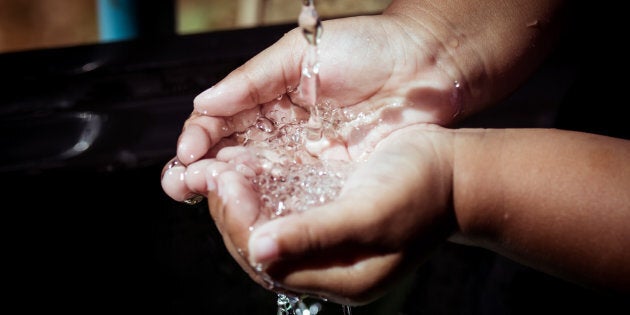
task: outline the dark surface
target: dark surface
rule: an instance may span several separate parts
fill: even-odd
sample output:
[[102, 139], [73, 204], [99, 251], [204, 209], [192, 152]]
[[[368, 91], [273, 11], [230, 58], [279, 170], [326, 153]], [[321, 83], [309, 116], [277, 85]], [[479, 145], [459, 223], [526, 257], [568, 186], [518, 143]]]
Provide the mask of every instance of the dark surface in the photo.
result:
[[[186, 206], [170, 200], [160, 189], [161, 167], [174, 155], [175, 143], [183, 122], [191, 111], [193, 97], [281, 36], [290, 25], [257, 29], [179, 37], [159, 42], [131, 42], [75, 47], [0, 55], [2, 92], [0, 96], [0, 170], [4, 183], [3, 223], [5, 272], [3, 283], [9, 294], [4, 298], [25, 313], [33, 310], [68, 314], [123, 313], [152, 314], [275, 314], [275, 295], [254, 284], [228, 255], [203, 203], [195, 206]], [[354, 314], [516, 314], [552, 313], [623, 314], [629, 310], [627, 303], [619, 297], [607, 296], [543, 274], [481, 249], [445, 244], [415, 275], [385, 298], [367, 306], [354, 308]], [[552, 127], [560, 123], [577, 126], [575, 118], [560, 109], [575, 101], [576, 85], [584, 78], [568, 57], [551, 60], [529, 83], [499, 107], [465, 122], [471, 126], [500, 127]], [[322, 314], [341, 314], [340, 306], [326, 304]], [[87, 149], [82, 151], [75, 146], [81, 140], [86, 141]]]

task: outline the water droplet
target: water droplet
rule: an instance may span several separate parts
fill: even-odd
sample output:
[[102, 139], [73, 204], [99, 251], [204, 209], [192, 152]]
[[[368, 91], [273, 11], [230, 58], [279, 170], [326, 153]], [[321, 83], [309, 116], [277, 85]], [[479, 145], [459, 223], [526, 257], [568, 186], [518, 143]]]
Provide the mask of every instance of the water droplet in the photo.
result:
[[275, 129], [274, 125], [272, 121], [264, 117], [260, 117], [256, 122], [256, 127], [260, 130], [264, 132], [269, 133], [273, 132]]
[[184, 200], [182, 202], [188, 205], [195, 205], [199, 203], [204, 200], [204, 196], [196, 194], [192, 194], [192, 195]]
[[457, 38], [453, 37], [451, 38], [450, 38], [448, 42], [451, 47], [453, 48], [457, 48], [459, 45], [459, 40]]
[[529, 22], [525, 25], [529, 28], [535, 28], [539, 26], [540, 22], [538, 19], [536, 19], [534, 20]]
[[277, 216], [281, 216], [283, 213], [285, 209], [285, 205], [283, 201], [279, 201], [277, 205], [277, 207], [275, 213]]
[[322, 309], [322, 305], [320, 303], [316, 302], [317, 303], [313, 303], [309, 308], [310, 313], [313, 315], [317, 315], [320, 311]]
[[276, 286], [275, 282], [270, 278], [270, 276], [264, 273], [262, 273], [262, 279], [265, 283], [268, 290], [274, 290]]
[[455, 117], [459, 115], [463, 112], [463, 107], [461, 93], [461, 89], [462, 87], [460, 82], [456, 80], [453, 84], [454, 88], [451, 97], [451, 103], [455, 109], [454, 113], [453, 113], [452, 117]]
[[[178, 167], [186, 167], [178, 160], [177, 156], [169, 161], [163, 170], [161, 174], [161, 178], [164, 178], [168, 173], [168, 176], [172, 176], [173, 172], [172, 171], [173, 168]], [[180, 180], [183, 180], [183, 173], [180, 173]]]
[[[300, 110], [286, 116], [278, 113], [257, 116], [248, 129], [230, 136], [247, 149], [251, 149], [258, 161], [256, 173], [251, 179], [252, 187], [259, 197], [260, 213], [270, 219], [310, 209], [335, 199], [343, 187], [345, 181], [356, 165], [346, 161], [326, 161], [310, 154], [305, 148], [310, 141], [338, 137], [337, 130], [341, 124], [357, 118], [356, 113], [337, 104], [333, 106], [330, 101], [318, 103], [319, 76], [318, 44], [322, 33], [322, 24], [316, 11], [312, 0], [303, 0], [304, 7], [298, 20], [309, 46], [302, 57], [302, 66], [303, 72], [297, 87], [286, 86], [286, 94], [277, 95], [278, 102], [287, 94], [288, 100]], [[299, 297], [278, 294], [278, 314], [289, 315], [314, 315], [321, 311], [321, 304], [307, 305]], [[278, 286], [264, 271], [265, 267], [261, 264], [252, 264], [251, 268], [258, 273], [267, 289], [272, 290]], [[374, 117], [361, 113], [360, 119], [366, 120]], [[303, 117], [303, 113], [309, 113], [309, 120], [294, 117]], [[251, 233], [255, 227], [249, 225], [248, 229]], [[240, 256], [246, 255], [242, 250], [238, 249]], [[226, 123], [229, 127], [232, 122], [228, 119]], [[231, 131], [237, 129], [232, 125]]]
[[177, 166], [183, 166], [183, 164], [179, 161], [177, 157], [171, 159], [167, 165], [167, 168], [170, 169]]

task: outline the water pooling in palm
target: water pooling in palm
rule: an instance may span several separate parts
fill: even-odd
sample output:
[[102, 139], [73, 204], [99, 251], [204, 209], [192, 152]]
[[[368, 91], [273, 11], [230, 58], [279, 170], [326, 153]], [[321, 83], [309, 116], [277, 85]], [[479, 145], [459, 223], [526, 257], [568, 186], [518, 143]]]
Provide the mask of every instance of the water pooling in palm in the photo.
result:
[[[350, 162], [336, 159], [331, 160], [319, 158], [320, 148], [328, 147], [340, 138], [336, 133], [340, 126], [348, 121], [347, 113], [326, 103], [318, 103], [319, 72], [318, 45], [323, 31], [321, 22], [312, 0], [303, 0], [298, 22], [306, 40], [309, 44], [303, 56], [299, 87], [286, 93], [291, 103], [304, 110], [303, 114], [290, 117], [274, 115], [273, 109], [257, 117], [255, 124], [244, 131], [235, 135], [236, 140], [252, 152], [263, 170], [253, 178], [254, 189], [259, 193], [261, 212], [271, 219], [324, 204], [336, 198], [352, 168]], [[321, 304], [307, 305], [302, 297], [278, 293], [278, 314], [287, 315], [294, 314], [298, 315], [317, 314], [321, 308]], [[275, 285], [266, 275], [262, 265], [253, 266], [270, 284], [270, 288]], [[344, 314], [350, 314], [350, 306], [343, 306]]]

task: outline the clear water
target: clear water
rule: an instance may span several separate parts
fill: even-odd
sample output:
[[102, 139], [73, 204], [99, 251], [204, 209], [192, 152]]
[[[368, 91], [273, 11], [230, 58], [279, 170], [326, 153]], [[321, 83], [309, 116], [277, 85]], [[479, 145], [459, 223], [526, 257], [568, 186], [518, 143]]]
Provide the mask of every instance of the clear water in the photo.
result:
[[[253, 184], [260, 197], [261, 211], [271, 219], [295, 212], [304, 211], [335, 199], [338, 195], [353, 167], [349, 161], [321, 160], [311, 155], [305, 146], [310, 142], [318, 142], [322, 137], [335, 138], [339, 123], [347, 113], [342, 113], [328, 105], [318, 103], [319, 73], [318, 45], [323, 31], [322, 24], [315, 7], [313, 0], [302, 0], [302, 7], [298, 22], [309, 45], [303, 56], [301, 76], [299, 85], [296, 89], [288, 88], [288, 94], [292, 103], [306, 109], [310, 114], [307, 121], [292, 120], [285, 117], [271, 118], [260, 115], [254, 125], [242, 133], [236, 135], [238, 141], [246, 147], [252, 148], [262, 167], [262, 172], [253, 178]], [[290, 296], [283, 294], [277, 294], [277, 315], [315, 315], [321, 311], [322, 305], [318, 302], [308, 305], [303, 297]], [[351, 315], [351, 307], [342, 304], [343, 314]], [[254, 268], [266, 278], [262, 268]]]
[[[234, 135], [235, 140], [247, 148], [254, 154], [262, 169], [252, 180], [253, 186], [259, 195], [262, 213], [271, 219], [306, 210], [329, 202], [337, 197], [354, 166], [348, 161], [320, 159], [307, 147], [321, 140], [335, 139], [341, 124], [357, 118], [352, 113], [332, 106], [326, 103], [318, 103], [319, 75], [318, 45], [323, 31], [321, 21], [315, 8], [313, 0], [302, 0], [303, 5], [298, 21], [308, 45], [302, 60], [300, 82], [297, 88], [287, 87], [287, 95], [291, 103], [307, 111], [310, 115], [303, 120], [284, 116], [259, 114], [255, 123], [245, 131]], [[277, 294], [278, 315], [314, 315], [321, 312], [322, 305], [317, 298], [305, 296], [301, 297]], [[268, 283], [271, 290], [276, 285], [265, 272], [262, 266], [252, 266]], [[352, 309], [348, 306], [342, 304], [343, 314], [350, 315]], [[277, 101], [283, 101], [283, 95], [279, 95]], [[311, 299], [317, 300], [311, 304], [306, 303]]]

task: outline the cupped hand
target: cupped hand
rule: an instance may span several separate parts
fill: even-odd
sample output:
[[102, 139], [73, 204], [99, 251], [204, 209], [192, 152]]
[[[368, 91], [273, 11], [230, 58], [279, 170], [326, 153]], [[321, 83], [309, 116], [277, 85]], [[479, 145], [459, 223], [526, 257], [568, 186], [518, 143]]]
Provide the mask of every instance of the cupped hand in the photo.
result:
[[451, 159], [451, 134], [448, 130], [432, 125], [419, 124], [392, 131], [375, 146], [367, 160], [355, 162], [355, 168], [347, 179], [337, 199], [321, 206], [275, 218], [262, 210], [259, 197], [251, 181], [263, 168], [252, 149], [238, 146], [223, 148], [213, 159], [204, 159], [187, 166], [185, 181], [189, 189], [198, 193], [206, 191], [212, 216], [230, 253], [251, 277], [262, 285], [280, 291], [318, 296], [349, 305], [363, 304], [377, 298], [409, 272], [440, 243], [447, 239], [455, 230], [456, 225], [451, 205], [452, 170]]
[[[443, 70], [444, 65], [438, 62], [439, 46], [420, 30], [412, 36], [403, 23], [387, 15], [332, 20], [324, 23], [324, 34], [319, 46], [320, 80], [318, 103], [323, 104], [338, 116], [328, 118], [334, 132], [324, 134], [321, 140], [305, 144], [310, 157], [358, 162], [360, 167], [349, 180], [338, 201], [300, 214], [269, 221], [267, 216], [261, 215], [258, 196], [252, 188], [251, 178], [261, 171], [259, 162], [249, 150], [241, 151], [233, 136], [257, 125], [262, 117], [277, 121], [305, 121], [311, 116], [308, 108], [293, 101], [300, 79], [302, 59], [308, 45], [299, 30], [291, 31], [275, 44], [252, 59], [195, 99], [193, 112], [187, 121], [178, 141], [177, 154], [178, 163], [165, 166], [162, 183], [165, 192], [175, 200], [183, 201], [195, 195], [207, 196], [211, 212], [229, 251], [250, 275], [262, 284], [267, 284], [251, 266], [261, 263], [268, 266], [267, 272], [281, 287], [354, 303], [365, 301], [376, 295], [390, 283], [390, 275], [404, 272], [445, 233], [449, 185], [439, 180], [432, 182], [428, 178], [442, 179], [433, 167], [437, 164], [429, 136], [405, 130], [422, 123], [449, 124], [459, 111], [457, 83]], [[281, 234], [267, 234], [278, 242], [257, 241], [250, 243], [250, 227], [255, 227], [253, 234], [264, 236], [264, 231], [274, 231], [277, 225], [285, 226]], [[272, 249], [276, 245], [276, 255], [250, 255], [249, 251], [266, 245]], [[415, 144], [404, 136], [425, 139]], [[348, 245], [354, 250], [342, 255]]]
[[[452, 133], [438, 126], [416, 125], [393, 132], [380, 142], [366, 161], [358, 163], [357, 169], [351, 174], [337, 199], [320, 207], [259, 223], [250, 235], [241, 231], [239, 242], [247, 239], [248, 243], [239, 243], [240, 248], [247, 245], [249, 264], [265, 266], [265, 274], [275, 281], [280, 289], [323, 297], [343, 304], [354, 305], [367, 303], [379, 297], [404, 276], [413, 270], [435, 247], [456, 231], [456, 224], [452, 208], [451, 182], [452, 178]], [[226, 212], [223, 217], [216, 217], [223, 225], [238, 214]]]
[[[404, 20], [385, 15], [376, 15], [324, 21], [323, 26], [324, 30], [319, 46], [319, 101], [328, 101], [334, 106], [353, 108], [357, 112], [369, 113], [379, 111], [391, 121], [401, 126], [413, 122], [437, 123], [443, 125], [450, 124], [459, 111], [458, 82], [443, 70], [448, 67], [443, 60], [438, 60], [442, 47], [425, 28], [405, 24]], [[287, 33], [276, 43], [256, 56], [234, 71], [219, 83], [197, 96], [194, 101], [194, 112], [186, 122], [178, 142], [177, 157], [185, 165], [213, 154], [212, 148], [223, 138], [244, 127], [262, 105], [273, 101], [278, 97], [289, 94], [298, 87], [302, 70], [302, 63], [308, 44], [298, 28]]]

